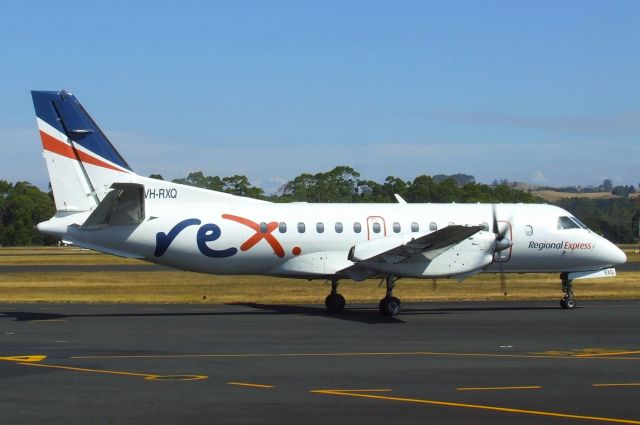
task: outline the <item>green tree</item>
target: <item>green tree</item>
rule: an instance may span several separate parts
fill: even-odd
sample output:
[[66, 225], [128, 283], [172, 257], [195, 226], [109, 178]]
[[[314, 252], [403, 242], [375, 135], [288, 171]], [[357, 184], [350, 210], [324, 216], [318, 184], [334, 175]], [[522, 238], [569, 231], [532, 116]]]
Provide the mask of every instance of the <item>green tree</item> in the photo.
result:
[[217, 176], [205, 176], [202, 171], [196, 171], [194, 172], [190, 172], [186, 178], [182, 178], [171, 180], [175, 183], [188, 185], [207, 189], [219, 191], [223, 191], [224, 185], [221, 178]]
[[359, 180], [360, 174], [352, 168], [347, 166], [338, 166], [327, 172], [313, 175], [305, 173], [298, 176], [284, 185], [281, 191], [281, 196], [288, 200], [295, 201], [320, 202], [351, 202], [358, 201], [359, 191]]
[[223, 191], [236, 195], [241, 196], [256, 198], [262, 198], [265, 192], [259, 187], [252, 186], [247, 177], [243, 175], [234, 175], [234, 176], [222, 178]]
[[4, 181], [0, 181], [0, 234], [0, 245], [7, 246], [24, 246], [48, 244], [54, 243], [55, 239], [41, 235], [35, 228], [36, 224], [49, 219], [55, 212], [55, 207], [49, 194], [41, 191], [36, 187], [27, 182], [18, 182], [14, 185]]
[[430, 176], [426, 175], [422, 175], [415, 178], [411, 184], [407, 189], [407, 202], [419, 203], [432, 202], [433, 198], [433, 193], [435, 184]]

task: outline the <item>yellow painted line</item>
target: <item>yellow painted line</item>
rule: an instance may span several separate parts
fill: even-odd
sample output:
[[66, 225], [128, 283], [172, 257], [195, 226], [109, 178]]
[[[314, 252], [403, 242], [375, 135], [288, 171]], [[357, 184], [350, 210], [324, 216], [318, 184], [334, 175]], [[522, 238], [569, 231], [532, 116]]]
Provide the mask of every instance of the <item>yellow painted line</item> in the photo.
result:
[[542, 389], [542, 386], [504, 386], [500, 387], [463, 387], [455, 388], [459, 391], [477, 391], [508, 390], [523, 390], [538, 389]]
[[640, 421], [625, 419], [579, 415], [564, 413], [542, 411], [521, 409], [494, 406], [471, 404], [450, 402], [433, 400], [409, 398], [357, 393], [352, 393], [343, 391], [325, 390], [315, 390], [310, 393], [363, 398], [418, 404], [436, 405], [441, 406], [474, 409], [499, 412], [563, 418], [568, 419], [584, 420], [604, 422], [640, 425]]
[[59, 369], [80, 372], [96, 373], [105, 374], [127, 376], [143, 377], [146, 380], [199, 380], [206, 379], [209, 377], [202, 375], [165, 375], [149, 374], [133, 372], [120, 371], [96, 369], [74, 367], [68, 366], [43, 364], [39, 363], [22, 363], [21, 361], [20, 365], [40, 367], [44, 368]]
[[640, 383], [611, 383], [607, 384], [592, 384], [593, 387], [631, 387], [640, 386]]
[[[378, 356], [441, 356], [464, 357], [501, 358], [551, 359], [577, 359], [576, 355], [555, 355], [533, 354], [508, 354], [486, 353], [469, 353], [437, 352], [417, 351], [415, 352], [345, 352], [323, 353], [245, 353], [234, 354], [232, 353], [226, 354], [188, 354], [166, 355], [112, 355], [78, 356], [70, 357], [73, 359], [129, 359], [138, 358], [142, 359], [157, 358], [256, 358], [279, 357], [355, 357]], [[633, 360], [640, 360], [640, 358], [630, 357], [599, 357], [600, 359]], [[579, 358], [590, 359], [593, 357], [580, 357]]]
[[632, 351], [616, 351], [600, 353], [582, 354], [577, 354], [573, 356], [575, 357], [585, 358], [594, 357], [606, 357], [619, 356], [635, 354], [640, 354], [640, 350], [636, 350]]
[[32, 363], [18, 363], [24, 365], [56, 369], [60, 369], [81, 372], [87, 372], [107, 374], [118, 375], [135, 376], [147, 378], [151, 377], [155, 377], [159, 375], [132, 372], [118, 371], [108, 370], [94, 369], [74, 367], [68, 366], [55, 365]]
[[274, 388], [276, 387], [272, 385], [258, 384], [251, 383], [235, 382], [228, 382], [227, 384], [229, 385], [247, 387], [258, 388], [262, 388], [266, 389], [270, 388]]
[[26, 355], [24, 356], [16, 356], [0, 357], [0, 360], [6, 361], [23, 362], [27, 363], [34, 362], [38, 362], [43, 360], [47, 358], [47, 356], [41, 355]]

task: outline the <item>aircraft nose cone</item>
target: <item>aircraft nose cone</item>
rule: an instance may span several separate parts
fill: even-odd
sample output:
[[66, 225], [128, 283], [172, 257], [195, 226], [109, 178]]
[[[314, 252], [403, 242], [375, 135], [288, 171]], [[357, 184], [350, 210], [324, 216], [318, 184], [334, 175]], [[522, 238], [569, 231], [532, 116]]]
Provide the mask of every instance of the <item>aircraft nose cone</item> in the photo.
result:
[[625, 253], [615, 245], [611, 244], [608, 248], [606, 252], [606, 261], [612, 265], [618, 265], [623, 264], [627, 261], [627, 257]]

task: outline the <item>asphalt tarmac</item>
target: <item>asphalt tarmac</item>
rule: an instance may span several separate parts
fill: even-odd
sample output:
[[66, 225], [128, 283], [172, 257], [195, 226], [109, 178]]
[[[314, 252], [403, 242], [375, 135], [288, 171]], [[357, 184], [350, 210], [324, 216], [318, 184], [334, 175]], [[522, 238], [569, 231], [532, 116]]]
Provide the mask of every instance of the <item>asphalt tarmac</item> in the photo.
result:
[[322, 306], [212, 305], [162, 305], [0, 304], [0, 424], [303, 424], [497, 424], [640, 423], [640, 301], [579, 301], [575, 311], [561, 310], [557, 302], [406, 303], [404, 313], [394, 319], [382, 318], [374, 305], [352, 305], [342, 314], [327, 314]]

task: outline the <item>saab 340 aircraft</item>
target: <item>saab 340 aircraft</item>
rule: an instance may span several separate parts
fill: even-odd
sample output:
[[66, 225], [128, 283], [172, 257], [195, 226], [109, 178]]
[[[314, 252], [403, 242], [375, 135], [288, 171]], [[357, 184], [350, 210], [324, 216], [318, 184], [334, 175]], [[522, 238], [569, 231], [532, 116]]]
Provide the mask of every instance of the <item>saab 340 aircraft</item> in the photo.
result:
[[57, 212], [50, 220], [38, 224], [38, 230], [82, 247], [127, 258], [135, 258], [184, 270], [222, 275], [243, 274], [331, 280], [332, 288], [324, 303], [330, 311], [339, 311], [345, 307], [345, 298], [337, 292], [340, 279], [363, 280], [379, 276], [386, 281], [386, 295], [378, 304], [382, 315], [393, 316], [401, 311], [401, 301], [392, 294], [399, 277], [460, 279], [480, 273], [560, 273], [563, 294], [561, 308], [574, 309], [573, 279], [616, 276], [614, 267], [627, 261], [624, 252], [594, 232], [565, 210], [551, 205], [521, 204], [408, 204], [398, 195], [396, 204], [343, 204], [273, 203], [144, 177], [136, 174], [73, 95], [65, 91], [33, 91], [32, 96]]

